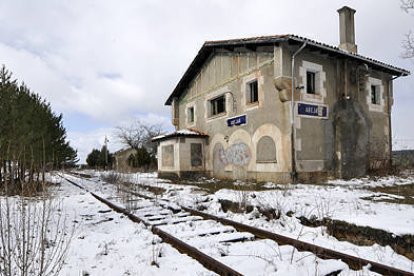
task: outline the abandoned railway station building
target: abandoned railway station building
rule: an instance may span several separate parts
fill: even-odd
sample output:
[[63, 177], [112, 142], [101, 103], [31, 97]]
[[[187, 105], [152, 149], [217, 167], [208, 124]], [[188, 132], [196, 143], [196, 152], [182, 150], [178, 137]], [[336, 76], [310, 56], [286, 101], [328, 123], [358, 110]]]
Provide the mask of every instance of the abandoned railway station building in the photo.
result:
[[195, 58], [165, 103], [172, 107], [172, 121], [177, 131], [154, 138], [158, 143], [158, 169], [160, 177], [190, 177], [198, 174], [223, 179], [253, 179], [259, 181], [274, 181], [285, 183], [293, 181], [313, 182], [328, 177], [351, 178], [367, 174], [370, 170], [385, 169], [391, 165], [391, 111], [393, 103], [393, 79], [409, 75], [408, 71], [358, 54], [354, 31], [354, 10], [348, 7], [339, 8], [340, 45], [336, 47], [295, 35], [280, 35], [205, 42]]

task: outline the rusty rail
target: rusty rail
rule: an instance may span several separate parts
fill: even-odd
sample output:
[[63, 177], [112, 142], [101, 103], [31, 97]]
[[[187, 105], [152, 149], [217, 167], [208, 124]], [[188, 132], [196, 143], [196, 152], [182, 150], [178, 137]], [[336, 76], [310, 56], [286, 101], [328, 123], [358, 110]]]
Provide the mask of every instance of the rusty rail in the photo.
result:
[[[409, 272], [365, 259], [329, 249], [272, 232], [216, 216], [186, 207], [179, 206], [184, 210], [194, 215], [217, 221], [223, 224], [232, 226], [240, 231], [249, 232], [260, 238], [270, 239], [281, 245], [290, 245], [301, 251], [308, 251], [323, 259], [339, 259], [348, 264], [352, 269], [359, 270], [364, 266], [368, 266], [371, 271], [385, 275], [414, 276], [414, 273]], [[192, 247], [186, 244], [155, 226], [151, 226], [151, 231], [155, 234], [159, 235], [162, 239], [173, 245], [177, 250], [194, 258], [207, 268], [221, 275], [242, 275], [207, 255]], [[91, 194], [95, 197], [103, 202], [116, 211], [123, 213], [128, 216], [131, 220], [138, 222], [144, 222], [136, 216], [130, 213], [125, 209], [118, 206], [92, 193]], [[156, 199], [130, 190], [121, 189], [121, 190], [146, 199]], [[224, 269], [217, 269], [223, 265]], [[70, 182], [80, 187], [73, 182], [67, 179]]]
[[[301, 251], [308, 251], [313, 253], [323, 259], [339, 259], [348, 264], [352, 269], [359, 270], [364, 266], [368, 266], [371, 271], [385, 275], [414, 276], [414, 273], [409, 272], [396, 268], [392, 267], [376, 262], [354, 256], [312, 244], [265, 230], [237, 222], [228, 219], [222, 218], [190, 208], [182, 206], [179, 206], [184, 210], [190, 213], [207, 219], [211, 219], [233, 227], [240, 231], [249, 232], [260, 238], [270, 239], [281, 245], [290, 245]], [[124, 192], [128, 192], [137, 196], [144, 197], [151, 200], [151, 197], [132, 191], [123, 190]]]
[[[225, 276], [242, 276], [242, 274], [222, 263], [184, 242], [167, 233], [156, 226], [151, 225], [143, 220], [137, 216], [128, 211], [127, 209], [117, 205], [106, 199], [92, 192], [89, 192], [91, 195], [115, 211], [121, 213], [125, 215], [132, 221], [138, 223], [142, 223], [150, 228], [150, 229], [154, 234], [159, 236], [163, 241], [169, 244], [175, 248], [181, 253], [185, 254], [195, 259], [206, 268], [219, 274]], [[78, 184], [62, 176], [66, 180], [72, 184], [84, 190], [87, 190]], [[147, 199], [150, 197], [146, 197]]]
[[386, 275], [403, 275], [414, 276], [414, 274], [412, 273], [395, 268], [375, 262], [350, 255], [312, 244], [288, 237], [244, 224], [198, 211], [193, 209], [181, 206], [185, 210], [194, 215], [197, 215], [207, 219], [212, 219], [227, 225], [231, 225], [240, 231], [244, 231], [249, 232], [259, 237], [273, 240], [282, 245], [291, 245], [300, 251], [308, 251], [313, 253], [323, 259], [339, 259], [345, 262], [353, 269], [360, 270], [364, 266], [368, 266], [371, 271]]

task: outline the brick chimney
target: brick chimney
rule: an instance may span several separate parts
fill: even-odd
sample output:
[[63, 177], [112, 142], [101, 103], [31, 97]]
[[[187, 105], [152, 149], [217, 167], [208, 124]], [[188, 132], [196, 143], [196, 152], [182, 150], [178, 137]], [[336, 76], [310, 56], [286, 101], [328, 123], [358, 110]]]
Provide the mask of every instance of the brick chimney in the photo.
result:
[[337, 10], [338, 14], [339, 12], [339, 21], [340, 41], [339, 48], [347, 51], [353, 53], [357, 53], [357, 46], [355, 43], [355, 37], [354, 18], [354, 14], [356, 11], [349, 7], [345, 6]]

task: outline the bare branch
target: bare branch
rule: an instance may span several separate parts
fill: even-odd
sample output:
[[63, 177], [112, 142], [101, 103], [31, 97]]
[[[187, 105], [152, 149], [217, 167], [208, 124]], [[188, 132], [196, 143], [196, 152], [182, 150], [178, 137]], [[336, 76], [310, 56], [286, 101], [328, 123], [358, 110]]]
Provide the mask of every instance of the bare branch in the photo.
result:
[[151, 140], [154, 137], [162, 134], [163, 132], [161, 124], [147, 124], [137, 120], [130, 126], [128, 127], [121, 126], [117, 127], [116, 135], [122, 144], [126, 145], [134, 149], [145, 147], [147, 149], [153, 150], [154, 148], [153, 144]]
[[414, 56], [414, 36], [411, 30], [406, 35], [406, 37], [404, 41], [403, 39], [403, 44], [404, 52], [402, 53], [402, 57], [405, 58], [413, 58]]
[[137, 149], [143, 146], [146, 132], [146, 130], [142, 123], [139, 121], [135, 121], [131, 126], [127, 127], [120, 127], [122, 126], [117, 127], [117, 132], [116, 134], [122, 144], [129, 146], [134, 149]]
[[413, 10], [414, 10], [414, 0], [401, 0], [401, 9], [405, 11], [407, 13], [408, 13]]

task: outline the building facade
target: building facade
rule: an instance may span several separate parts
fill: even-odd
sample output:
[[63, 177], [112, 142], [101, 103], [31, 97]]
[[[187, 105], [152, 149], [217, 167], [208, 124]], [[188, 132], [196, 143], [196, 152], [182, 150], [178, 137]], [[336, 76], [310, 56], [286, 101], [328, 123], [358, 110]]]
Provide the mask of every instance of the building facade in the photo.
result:
[[254, 179], [260, 181], [290, 182], [295, 181], [314, 182], [329, 176], [348, 178], [364, 175], [370, 170], [387, 168], [391, 163], [391, 110], [393, 102], [393, 80], [397, 77], [409, 75], [408, 71], [357, 54], [354, 33], [354, 10], [345, 6], [339, 10], [340, 28], [340, 46], [335, 47], [294, 35], [284, 35], [206, 42], [202, 47], [166, 102], [172, 109], [172, 121], [177, 131], [154, 139], [158, 143], [158, 169], [160, 176], [170, 176], [187, 177], [196, 174], [204, 174], [211, 177], [234, 179]]
[[129, 173], [138, 171], [138, 169], [133, 167], [132, 165], [131, 158], [135, 153], [136, 155], [136, 150], [131, 148], [125, 148], [114, 152], [114, 160], [115, 165], [114, 167], [115, 171], [125, 173]]

